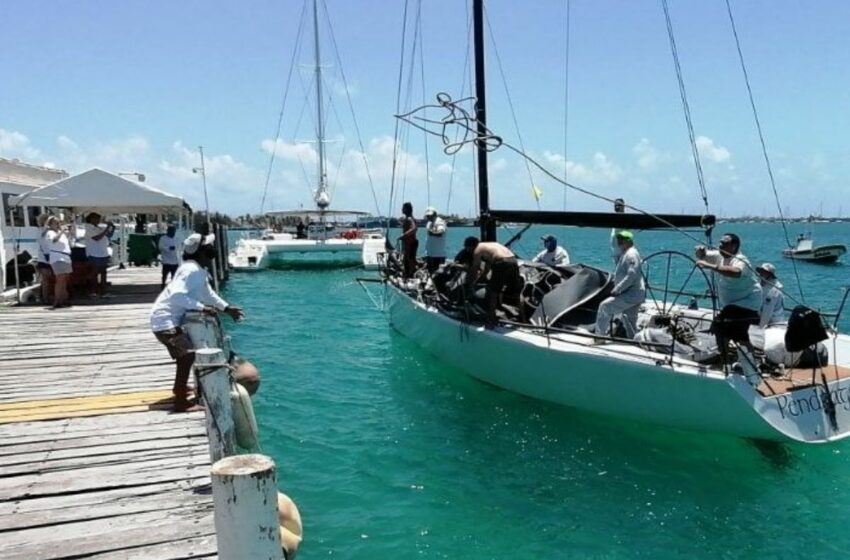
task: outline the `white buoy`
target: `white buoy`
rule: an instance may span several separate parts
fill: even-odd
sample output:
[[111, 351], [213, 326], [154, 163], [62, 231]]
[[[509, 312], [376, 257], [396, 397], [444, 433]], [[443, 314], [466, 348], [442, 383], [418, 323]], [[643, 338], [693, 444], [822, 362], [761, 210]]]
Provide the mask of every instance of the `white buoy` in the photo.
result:
[[256, 454], [225, 457], [214, 464], [211, 471], [214, 505], [214, 515], [217, 538], [219, 560], [283, 560], [283, 553], [277, 508], [278, 500], [274, 462], [267, 456]]
[[281, 541], [289, 559], [294, 558], [303, 538], [303, 527], [299, 511], [296, 505], [292, 499], [284, 493], [278, 492], [278, 497], [277, 504], [280, 527]]
[[226, 366], [223, 352], [217, 348], [203, 348], [196, 350], [194, 366], [205, 408], [206, 424], [209, 442], [211, 462], [215, 462], [224, 457], [237, 453], [234, 423], [230, 392], [230, 369]]
[[235, 381], [231, 386], [231, 405], [235, 427], [235, 435], [236, 443], [243, 449], [251, 451], [257, 447], [258, 443], [258, 429], [256, 420], [253, 409], [251, 398], [245, 387]]

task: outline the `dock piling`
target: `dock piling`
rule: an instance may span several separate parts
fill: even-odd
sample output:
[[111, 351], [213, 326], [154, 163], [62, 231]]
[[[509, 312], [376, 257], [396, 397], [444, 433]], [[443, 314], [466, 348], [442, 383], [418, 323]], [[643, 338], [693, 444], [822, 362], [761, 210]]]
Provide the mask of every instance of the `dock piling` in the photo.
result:
[[214, 504], [214, 517], [217, 536], [218, 556], [221, 560], [240, 560], [248, 558], [255, 560], [283, 560], [283, 554], [277, 508], [278, 500], [275, 465], [268, 456], [257, 454], [226, 457], [216, 462], [211, 469]]
[[234, 455], [237, 451], [234, 422], [230, 394], [230, 372], [223, 351], [218, 348], [201, 348], [196, 350], [194, 366], [206, 410], [206, 426], [209, 440], [210, 458], [213, 463], [227, 456]]

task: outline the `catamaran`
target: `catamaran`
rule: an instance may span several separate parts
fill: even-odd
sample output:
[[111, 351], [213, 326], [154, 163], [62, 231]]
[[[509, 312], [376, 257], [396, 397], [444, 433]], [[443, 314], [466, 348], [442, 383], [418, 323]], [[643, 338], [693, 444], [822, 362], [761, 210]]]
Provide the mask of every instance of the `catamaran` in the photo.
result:
[[[321, 50], [318, 0], [312, 0], [315, 89], [315, 120], [317, 155], [317, 184], [313, 194], [314, 209], [305, 209], [265, 212], [266, 216], [273, 219], [287, 219], [301, 223], [300, 231], [288, 231], [272, 228], [265, 230], [259, 240], [240, 240], [229, 258], [231, 266], [236, 270], [260, 270], [275, 261], [293, 264], [347, 264], [358, 263], [367, 268], [377, 268], [378, 253], [383, 251], [385, 240], [381, 230], [367, 230], [357, 227], [357, 218], [369, 216], [369, 212], [331, 209], [331, 194], [328, 182], [325, 125], [326, 121]], [[271, 155], [273, 164], [274, 148]]]
[[[785, 348], [786, 326], [762, 332], [764, 353], [735, 347], [736, 363], [722, 359], [710, 330], [717, 308], [712, 282], [688, 255], [663, 250], [643, 260], [649, 297], [638, 313], [638, 336], [596, 334], [592, 328], [600, 302], [612, 293], [612, 277], [607, 271], [581, 264], [555, 268], [520, 262], [525, 313], [502, 305], [497, 326], [486, 329], [481, 299], [465, 295], [463, 271], [448, 265], [433, 276], [422, 270], [406, 279], [395, 255], [389, 254], [381, 271], [382, 303], [392, 327], [438, 358], [484, 382], [527, 396], [601, 414], [678, 428], [766, 440], [817, 443], [837, 441], [850, 435], [850, 337], [838, 333], [833, 325], [825, 325], [825, 341], [812, 344], [808, 359]], [[487, 129], [484, 60], [484, 1], [473, 0], [475, 83], [474, 107], [468, 112], [444, 94], [433, 107], [444, 109], [444, 117], [418, 123], [438, 122], [439, 134], [448, 145], [453, 141], [445, 129], [459, 126], [461, 138], [468, 131], [477, 153], [479, 217], [482, 241], [496, 241], [496, 224], [508, 222], [636, 229], [701, 229], [709, 239], [716, 218], [710, 215], [676, 215], [502, 210], [489, 207], [487, 154], [501, 146], [503, 140]], [[779, 364], [767, 358], [779, 340]], [[680, 287], [672, 270], [688, 274]]]

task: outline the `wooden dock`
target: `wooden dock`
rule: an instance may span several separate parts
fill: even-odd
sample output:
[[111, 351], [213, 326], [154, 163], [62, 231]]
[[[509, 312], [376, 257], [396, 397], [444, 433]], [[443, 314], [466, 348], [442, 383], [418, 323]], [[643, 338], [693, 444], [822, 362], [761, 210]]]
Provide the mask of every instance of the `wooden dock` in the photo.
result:
[[168, 410], [175, 368], [166, 351], [149, 332], [147, 314], [159, 288], [158, 268], [136, 268], [110, 273], [113, 298], [79, 302], [72, 308], [53, 311], [40, 306], [0, 308], [0, 537], [0, 557], [7, 559], [172, 559], [216, 557], [216, 544], [209, 476], [210, 462], [203, 413], [171, 414]]

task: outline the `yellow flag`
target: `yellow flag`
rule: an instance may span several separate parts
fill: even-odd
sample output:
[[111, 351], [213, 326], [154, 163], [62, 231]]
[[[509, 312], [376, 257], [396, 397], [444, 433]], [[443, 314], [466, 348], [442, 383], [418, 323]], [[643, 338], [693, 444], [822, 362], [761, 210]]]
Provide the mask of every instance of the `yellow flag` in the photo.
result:
[[541, 188], [535, 185], [532, 185], [532, 192], [535, 199], [538, 203], [543, 194], [543, 192]]

